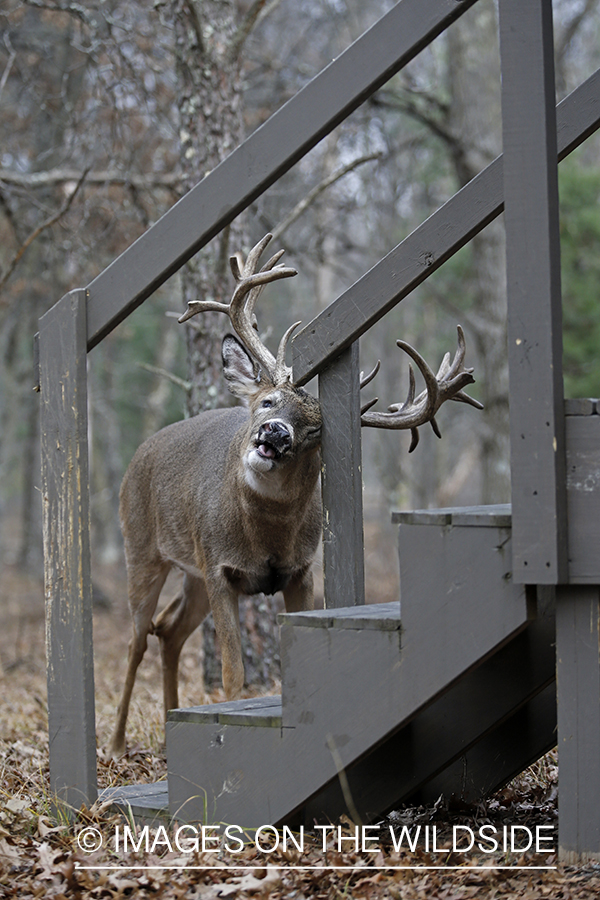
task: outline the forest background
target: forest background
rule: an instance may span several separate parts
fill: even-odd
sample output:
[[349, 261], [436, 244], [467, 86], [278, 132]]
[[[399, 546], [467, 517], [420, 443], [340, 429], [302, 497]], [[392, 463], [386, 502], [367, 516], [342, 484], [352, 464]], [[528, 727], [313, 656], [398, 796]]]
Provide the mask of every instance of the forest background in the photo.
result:
[[[38, 397], [33, 391], [32, 345], [38, 318], [67, 291], [87, 284], [262, 122], [394, 4], [388, 0], [303, 0], [301, 17], [292, 0], [84, 0], [5, 0], [0, 16], [0, 554], [3, 570], [42, 579]], [[272, 344], [295, 319], [306, 323], [502, 151], [496, 2], [481, 0], [412, 63], [374, 95], [109, 336], [89, 357], [90, 455], [94, 576], [123, 566], [117, 496], [122, 475], [137, 446], [160, 427], [203, 408], [232, 403], [220, 374], [220, 342], [228, 323], [216, 313], [182, 327], [175, 321], [189, 299], [228, 299], [233, 287], [226, 259], [271, 231], [300, 276], [267, 289], [259, 304], [259, 326]], [[395, 338], [412, 342], [433, 366], [455, 345], [457, 321], [466, 329], [467, 363], [476, 367], [473, 394], [486, 405], [483, 414], [451, 403], [439, 414], [442, 442], [428, 430], [410, 457], [406, 433], [367, 431], [363, 440], [368, 598], [396, 599], [391, 509], [507, 502], [510, 497], [503, 221], [500, 217], [372, 329], [360, 343], [363, 369], [383, 360], [375, 388], [383, 406], [404, 399], [408, 370]], [[600, 372], [595, 360], [600, 342], [600, 142], [593, 138], [560, 166], [565, 396], [600, 396]], [[600, 65], [600, 0], [554, 0], [557, 89], [559, 100]], [[112, 580], [107, 599], [124, 605], [120, 582]]]

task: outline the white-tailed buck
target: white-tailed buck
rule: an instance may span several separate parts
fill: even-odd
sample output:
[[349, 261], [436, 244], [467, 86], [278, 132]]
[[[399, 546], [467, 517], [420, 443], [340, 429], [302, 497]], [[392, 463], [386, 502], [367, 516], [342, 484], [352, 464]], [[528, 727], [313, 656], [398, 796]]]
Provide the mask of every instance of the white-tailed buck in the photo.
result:
[[[321, 512], [319, 492], [321, 413], [318, 401], [292, 382], [292, 372], [285, 362], [286, 345], [295, 325], [282, 338], [276, 359], [260, 341], [255, 323], [254, 306], [265, 284], [297, 273], [279, 264], [281, 250], [258, 271], [258, 259], [272, 236], [267, 235], [250, 253], [244, 265], [236, 255], [230, 261], [237, 284], [230, 305], [209, 301], [193, 301], [180, 321], [206, 310], [226, 311], [241, 342], [231, 335], [225, 336], [222, 349], [224, 375], [232, 392], [245, 401], [242, 407], [208, 411], [165, 428], [140, 446], [124, 477], [120, 497], [120, 514], [126, 554], [129, 601], [133, 622], [126, 679], [112, 744], [114, 756], [124, 753], [126, 718], [137, 669], [145, 651], [149, 632], [158, 635], [161, 650], [165, 712], [178, 706], [177, 664], [183, 644], [211, 610], [222, 653], [222, 679], [227, 698], [235, 698], [242, 690], [244, 679], [238, 609], [238, 596], [282, 591], [287, 612], [313, 608], [312, 562], [321, 534]], [[363, 407], [362, 423], [379, 427], [413, 429], [412, 450], [418, 438], [418, 426], [433, 420], [438, 407], [448, 398], [480, 405], [461, 390], [473, 380], [470, 370], [464, 368], [464, 338], [459, 327], [459, 348], [452, 363], [447, 354], [436, 377], [416, 351], [399, 340], [398, 345], [413, 358], [425, 378], [426, 389], [415, 399], [414, 377], [411, 369], [408, 399], [383, 414], [367, 411], [375, 400]], [[152, 622], [158, 599], [170, 568], [176, 566], [184, 572], [180, 592]]]

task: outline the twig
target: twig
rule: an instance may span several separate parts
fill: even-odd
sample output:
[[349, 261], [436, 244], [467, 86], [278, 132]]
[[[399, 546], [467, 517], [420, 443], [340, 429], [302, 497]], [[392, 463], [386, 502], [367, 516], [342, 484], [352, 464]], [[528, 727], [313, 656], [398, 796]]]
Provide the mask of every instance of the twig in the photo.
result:
[[0, 81], [0, 95], [1, 95], [9, 76], [17, 54], [10, 42], [8, 34], [6, 34], [4, 41], [8, 51], [9, 51], [9, 57]]
[[376, 153], [357, 158], [350, 163], [330, 174], [311, 190], [291, 211], [288, 215], [277, 227], [273, 229], [273, 239], [275, 243], [281, 236], [304, 212], [315, 200], [318, 196], [326, 190], [337, 181], [359, 166], [369, 161], [380, 159], [383, 155], [380, 153]]
[[147, 371], [165, 378], [181, 388], [188, 393], [192, 390], [192, 383], [180, 378], [167, 370], [145, 363], [138, 363], [139, 367]]
[[86, 178], [88, 170], [86, 169], [82, 174], [75, 187], [58, 211], [52, 215], [33, 230], [13, 257], [5, 271], [0, 278], [0, 291], [3, 289], [10, 276], [15, 269], [24, 254], [28, 248], [39, 236], [43, 231], [48, 229], [63, 217], [67, 213]]
[[[126, 186], [130, 185], [137, 189], [145, 189], [155, 187], [177, 187], [184, 179], [184, 175], [180, 173], [167, 173], [160, 175], [125, 174], [115, 170], [109, 170], [93, 172], [88, 170], [86, 179], [87, 185], [94, 185], [113, 184]], [[82, 172], [77, 170], [56, 168], [41, 172], [21, 173], [13, 172], [7, 169], [0, 169], [0, 181], [6, 184], [30, 189], [77, 181], [81, 178]]]

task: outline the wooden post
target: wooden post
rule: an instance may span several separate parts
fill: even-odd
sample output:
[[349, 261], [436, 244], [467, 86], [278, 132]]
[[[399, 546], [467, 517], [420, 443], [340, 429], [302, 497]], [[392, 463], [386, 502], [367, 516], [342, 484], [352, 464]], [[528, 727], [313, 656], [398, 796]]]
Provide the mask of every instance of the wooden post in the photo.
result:
[[558, 209], [556, 119], [553, 56], [552, 6], [550, 0], [500, 0], [505, 214], [507, 252], [508, 336], [512, 494], [513, 579], [519, 583], [557, 584], [568, 580], [565, 451], [562, 372], [562, 327]]
[[600, 586], [565, 586], [557, 588], [557, 672], [559, 779], [559, 852], [561, 860], [568, 864], [600, 859]]
[[91, 589], [89, 536], [89, 483], [88, 478], [86, 344], [86, 290], [76, 290], [65, 296], [40, 319], [39, 355], [41, 399], [42, 485], [43, 519], [50, 769], [50, 783], [58, 815], [69, 817], [84, 804], [89, 807], [97, 797]]
[[325, 607], [330, 608], [364, 604], [364, 555], [362, 499], [361, 435], [359, 384], [359, 342], [355, 342], [319, 375], [319, 396], [323, 417], [322, 446], [323, 546], [323, 566], [325, 589]]

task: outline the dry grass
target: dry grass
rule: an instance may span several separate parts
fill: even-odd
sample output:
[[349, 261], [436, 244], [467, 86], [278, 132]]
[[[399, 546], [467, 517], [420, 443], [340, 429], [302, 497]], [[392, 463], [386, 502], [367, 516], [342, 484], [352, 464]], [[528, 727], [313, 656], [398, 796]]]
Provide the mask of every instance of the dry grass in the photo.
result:
[[[592, 866], [573, 869], [503, 871], [489, 867], [483, 872], [464, 867], [476, 863], [476, 857], [449, 853], [441, 857], [444, 864], [462, 866], [457, 870], [364, 870], [365, 863], [384, 866], [440, 864], [440, 859], [418, 850], [414, 855], [382, 843], [376, 854], [328, 851], [327, 863], [356, 867], [354, 871], [310, 871], [292, 867], [302, 864], [323, 865], [324, 855], [316, 847], [301, 855], [275, 853], [268, 856], [251, 847], [238, 854], [201, 854], [200, 862], [214, 866], [210, 871], [188, 870], [175, 873], [166, 869], [142, 870], [141, 865], [180, 864], [182, 854], [128, 852], [117, 857], [108, 849], [91, 858], [77, 847], [77, 834], [89, 824], [99, 829], [108, 841], [117, 820], [106, 810], [82, 811], [71, 826], [57, 826], [51, 817], [48, 789], [48, 762], [42, 590], [40, 581], [5, 565], [0, 579], [2, 720], [0, 738], [1, 791], [0, 796], [0, 897], [34, 898], [39, 897], [179, 897], [262, 896], [305, 898], [417, 898], [520, 897], [593, 898], [600, 893], [600, 873]], [[123, 599], [122, 573], [115, 569], [97, 575], [101, 590], [114, 601], [110, 611], [97, 610], [94, 616], [96, 703], [100, 786], [153, 781], [165, 778], [158, 652], [153, 641], [138, 677], [129, 725], [129, 754], [118, 763], [108, 760], [105, 751], [124, 674], [129, 622]], [[430, 810], [402, 810], [396, 823], [438, 823], [443, 839], [453, 823], [554, 822], [556, 813], [557, 760], [549, 755], [483, 807], [455, 814], [440, 806]], [[225, 699], [217, 692], [207, 697], [198, 676], [199, 637], [193, 636], [184, 649], [181, 666], [182, 703], [188, 705]], [[394, 588], [394, 570], [385, 571], [386, 560], [394, 559], [388, 537], [373, 535], [369, 525], [367, 535], [373, 566], [379, 571], [384, 600]], [[111, 871], [77, 869], [91, 860], [135, 867]], [[288, 866], [285, 871], [266, 869], [266, 864]], [[237, 865], [239, 869], [222, 869], [225, 864]], [[554, 863], [547, 856], [537, 862]]]

